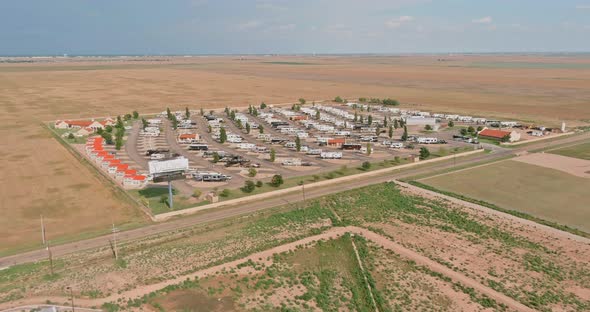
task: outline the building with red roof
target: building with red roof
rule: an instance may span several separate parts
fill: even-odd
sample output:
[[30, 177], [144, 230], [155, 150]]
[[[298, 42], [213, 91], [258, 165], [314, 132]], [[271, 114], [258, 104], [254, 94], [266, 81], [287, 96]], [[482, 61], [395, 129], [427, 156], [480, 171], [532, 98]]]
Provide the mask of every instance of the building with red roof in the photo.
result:
[[505, 139], [510, 142], [514, 142], [520, 140], [520, 135], [521, 134], [516, 131], [508, 131], [485, 128], [478, 133], [478, 134], [480, 138], [485, 138], [495, 140], [505, 140]]

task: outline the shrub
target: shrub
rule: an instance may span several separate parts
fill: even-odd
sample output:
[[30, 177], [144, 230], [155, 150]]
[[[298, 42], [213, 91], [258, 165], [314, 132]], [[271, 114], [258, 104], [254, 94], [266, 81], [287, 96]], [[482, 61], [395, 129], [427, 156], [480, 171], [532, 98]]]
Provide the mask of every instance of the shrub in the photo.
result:
[[284, 183], [284, 181], [282, 175], [278, 174], [272, 177], [270, 184], [275, 187], [278, 187]]
[[195, 189], [193, 192], [192, 196], [195, 198], [199, 198], [202, 194], [202, 191], [198, 189]]
[[257, 170], [254, 168], [249, 168], [248, 172], [248, 176], [251, 177], [255, 177], [257, 174]]
[[223, 189], [219, 196], [224, 197], [228, 197], [231, 193], [232, 192], [228, 189]]
[[430, 155], [430, 151], [425, 147], [421, 147], [420, 150], [420, 156], [419, 156], [421, 160], [428, 158]]
[[334, 100], [334, 102], [338, 103], [342, 103], [343, 101], [343, 100], [340, 96], [336, 96]]
[[363, 170], [367, 170], [371, 168], [371, 163], [367, 161], [366, 161], [362, 163], [361, 167]]
[[250, 193], [254, 190], [256, 186], [254, 182], [250, 180], [246, 180], [244, 186], [240, 189], [245, 193]]
[[259, 188], [263, 186], [263, 182], [261, 181], [257, 181], [256, 183], [256, 187], [260, 187]]

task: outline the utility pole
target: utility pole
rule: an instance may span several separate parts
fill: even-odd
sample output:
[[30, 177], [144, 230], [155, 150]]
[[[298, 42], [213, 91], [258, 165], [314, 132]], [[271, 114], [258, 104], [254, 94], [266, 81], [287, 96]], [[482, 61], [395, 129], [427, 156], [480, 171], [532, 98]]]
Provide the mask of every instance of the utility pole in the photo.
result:
[[118, 229], [114, 226], [114, 222], [112, 225], [113, 243], [113, 250], [116, 261], [118, 258], [117, 240], [116, 234], [118, 231]]
[[70, 298], [71, 302], [72, 312], [75, 312], [74, 300], [73, 291], [72, 287], [69, 286], [65, 288], [70, 291]]
[[43, 215], [41, 215], [41, 230], [42, 238], [42, 242], [45, 247], [46, 244], [46, 235], [44, 221]]

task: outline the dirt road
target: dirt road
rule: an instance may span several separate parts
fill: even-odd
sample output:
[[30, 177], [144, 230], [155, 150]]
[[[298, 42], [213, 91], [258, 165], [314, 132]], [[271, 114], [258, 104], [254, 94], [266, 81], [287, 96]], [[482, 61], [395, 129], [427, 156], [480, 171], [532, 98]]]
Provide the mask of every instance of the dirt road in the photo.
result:
[[[259, 261], [258, 259], [271, 259], [274, 254], [297, 250], [297, 246], [303, 246], [321, 240], [335, 239], [347, 233], [351, 233], [362, 236], [380, 246], [390, 250], [409, 260], [413, 261], [420, 266], [424, 266], [433, 271], [440, 273], [465, 286], [470, 287], [500, 303], [504, 304], [514, 311], [535, 311], [521, 303], [482, 284], [473, 279], [451, 269], [400, 245], [386, 237], [366, 229], [354, 226], [332, 228], [321, 234], [309, 237], [264, 251], [256, 253], [244, 258], [209, 268], [184, 276], [120, 293], [98, 299], [78, 299], [76, 304], [87, 307], [100, 306], [106, 302], [115, 302], [122, 300], [137, 298], [171, 285], [178, 284], [188, 279], [202, 278], [223, 271], [227, 271], [248, 260]], [[9, 303], [0, 304], [0, 308], [6, 308], [21, 305], [28, 305], [47, 301], [62, 302], [67, 301], [68, 297], [38, 297], [19, 300]]]

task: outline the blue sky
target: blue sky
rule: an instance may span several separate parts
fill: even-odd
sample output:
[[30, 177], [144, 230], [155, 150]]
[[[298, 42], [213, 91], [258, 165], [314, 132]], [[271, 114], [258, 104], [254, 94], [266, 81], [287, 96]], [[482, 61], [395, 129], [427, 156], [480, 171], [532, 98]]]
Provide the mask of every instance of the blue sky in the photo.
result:
[[171, 0], [165, 1], [141, 0], [1, 0], [0, 5], [0, 55], [95, 54], [235, 54], [258, 53], [375, 53], [488, 52], [511, 51], [523, 52], [548, 51], [590, 51], [590, 0], [374, 0], [234, 0]]

